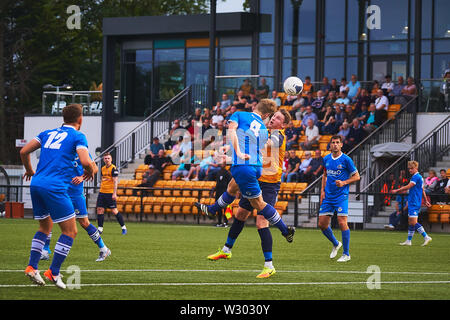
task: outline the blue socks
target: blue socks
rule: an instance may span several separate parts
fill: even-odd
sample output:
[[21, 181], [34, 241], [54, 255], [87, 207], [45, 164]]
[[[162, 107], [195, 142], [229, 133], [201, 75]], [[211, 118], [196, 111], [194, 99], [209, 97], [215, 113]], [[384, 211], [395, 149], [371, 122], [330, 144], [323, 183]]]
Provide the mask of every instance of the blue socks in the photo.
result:
[[274, 207], [273, 207], [269, 204], [267, 204], [264, 208], [259, 214], [262, 214], [269, 222], [277, 227], [281, 232], [283, 236], [287, 235], [288, 233], [288, 229], [287, 227], [281, 218], [281, 217]]
[[335, 237], [330, 226], [327, 229], [323, 230], [322, 231], [322, 232], [331, 243], [332, 241], [333, 246], [337, 246], [339, 243], [337, 239]]
[[342, 235], [343, 249], [343, 254], [349, 256], [349, 252], [350, 234], [350, 229], [348, 229], [344, 231], [341, 231]]
[[422, 225], [418, 223], [416, 223], [414, 227], [415, 231], [416, 231], [421, 234], [424, 238], [428, 235], [427, 234], [424, 229]]
[[33, 267], [34, 269], [38, 269], [38, 264], [40, 260], [42, 250], [43, 250], [47, 236], [47, 235], [39, 231], [37, 231], [32, 241], [31, 248], [29, 263], [28, 265]]
[[258, 232], [260, 236], [261, 240], [261, 245], [265, 261], [272, 261], [272, 246], [273, 242], [272, 238], [271, 233], [268, 227], [266, 228], [258, 229]]
[[49, 248], [51, 240], [52, 234], [52, 232], [50, 232], [49, 235], [48, 235], [43, 249], [47, 251], [50, 255], [51, 251], [50, 248]]
[[55, 246], [53, 259], [51, 264], [50, 269], [51, 270], [53, 275], [55, 276], [59, 275], [60, 271], [60, 268], [65, 259], [69, 253], [73, 243], [73, 238], [63, 234], [62, 233]]
[[85, 230], [86, 230], [90, 238], [94, 241], [100, 249], [104, 247], [104, 244], [102, 239], [98, 230], [94, 225], [90, 224]]
[[214, 214], [218, 212], [217, 211], [223, 208], [224, 209], [225, 208], [235, 200], [235, 197], [231, 195], [226, 191], [225, 191], [213, 205], [208, 206], [208, 210], [212, 213]]
[[233, 246], [237, 238], [243, 229], [245, 224], [245, 221], [241, 221], [235, 218], [230, 228], [225, 246], [231, 249]]
[[408, 228], [408, 235], [407, 240], [410, 241], [412, 240], [415, 230], [415, 226], [409, 225]]

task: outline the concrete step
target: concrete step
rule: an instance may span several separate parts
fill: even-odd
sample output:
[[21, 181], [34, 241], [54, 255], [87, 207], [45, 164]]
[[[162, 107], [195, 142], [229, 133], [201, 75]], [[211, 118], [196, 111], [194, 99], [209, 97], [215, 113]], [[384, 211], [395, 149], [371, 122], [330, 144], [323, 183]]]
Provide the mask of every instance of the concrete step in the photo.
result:
[[371, 222], [371, 223], [378, 224], [388, 224], [389, 222], [389, 217], [383, 216], [375, 216], [377, 217], [372, 217]]
[[365, 229], [381, 230], [384, 229], [384, 225], [388, 223], [365, 223], [364, 228]]

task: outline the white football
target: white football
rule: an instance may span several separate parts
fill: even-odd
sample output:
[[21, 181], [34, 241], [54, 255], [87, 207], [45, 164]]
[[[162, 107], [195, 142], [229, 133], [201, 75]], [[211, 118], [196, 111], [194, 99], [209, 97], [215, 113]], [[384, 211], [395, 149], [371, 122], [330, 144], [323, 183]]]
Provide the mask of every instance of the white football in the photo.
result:
[[284, 90], [285, 93], [292, 96], [297, 95], [301, 93], [303, 89], [303, 83], [301, 79], [297, 77], [293, 76], [287, 78], [284, 82], [283, 86]]

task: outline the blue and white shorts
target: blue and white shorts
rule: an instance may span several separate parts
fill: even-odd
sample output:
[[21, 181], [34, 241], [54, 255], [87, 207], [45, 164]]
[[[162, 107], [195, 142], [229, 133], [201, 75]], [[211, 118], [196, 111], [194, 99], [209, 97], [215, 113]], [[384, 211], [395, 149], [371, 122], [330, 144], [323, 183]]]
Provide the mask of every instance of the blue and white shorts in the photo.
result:
[[67, 192], [67, 191], [58, 192], [49, 190], [41, 187], [35, 186], [30, 186], [30, 190], [33, 208], [34, 219], [39, 220], [43, 220], [50, 216], [54, 223], [59, 223], [70, 219], [75, 217], [75, 211], [71, 200]]
[[322, 216], [327, 215], [332, 216], [336, 212], [338, 216], [347, 216], [348, 214], [348, 196], [344, 199], [332, 200], [328, 200], [325, 196], [325, 200], [324, 198], [320, 207], [319, 216]]
[[261, 194], [261, 190], [258, 179], [261, 175], [262, 167], [258, 166], [248, 165], [238, 165], [231, 167], [230, 171], [234, 179], [239, 187], [241, 193], [244, 198], [251, 199], [259, 197]]
[[75, 210], [76, 218], [84, 218], [88, 217], [88, 215], [85, 196], [82, 194], [75, 195], [71, 194], [69, 194], [70, 197], [74, 208]]

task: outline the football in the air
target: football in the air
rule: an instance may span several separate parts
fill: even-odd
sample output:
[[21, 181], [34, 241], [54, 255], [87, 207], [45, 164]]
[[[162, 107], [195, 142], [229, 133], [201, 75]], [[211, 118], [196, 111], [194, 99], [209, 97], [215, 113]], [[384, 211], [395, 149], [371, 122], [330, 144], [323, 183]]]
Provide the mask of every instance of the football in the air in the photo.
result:
[[287, 78], [284, 82], [283, 86], [284, 90], [285, 93], [292, 96], [297, 95], [301, 93], [303, 89], [303, 83], [301, 79], [297, 77], [293, 76]]

